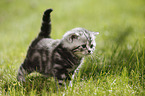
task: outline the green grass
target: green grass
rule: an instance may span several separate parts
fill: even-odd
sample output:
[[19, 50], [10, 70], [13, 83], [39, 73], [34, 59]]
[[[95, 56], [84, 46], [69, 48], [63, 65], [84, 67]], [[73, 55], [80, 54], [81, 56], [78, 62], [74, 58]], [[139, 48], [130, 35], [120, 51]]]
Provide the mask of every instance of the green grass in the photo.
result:
[[[34, 0], [19, 0], [1, 0], [0, 3], [0, 69], [0, 95], [5, 96], [24, 96], [22, 95], [31, 96], [37, 95], [48, 96], [60, 96], [64, 93], [68, 96], [117, 96], [144, 96], [145, 94], [145, 5], [144, 7], [145, 1], [143, 0], [137, 0], [139, 1], [131, 0], [70, 0], [60, 0], [62, 1], [54, 0], [40, 0], [42, 1]], [[63, 34], [67, 31], [75, 27], [83, 27], [90, 30], [100, 32], [96, 39], [97, 44], [95, 53], [91, 56], [85, 58], [84, 65], [74, 83], [72, 88], [68, 87], [66, 91], [62, 87], [57, 94], [56, 89], [55, 83], [53, 78], [47, 78], [43, 77], [39, 74], [33, 74], [27, 77], [27, 82], [22, 86], [16, 79], [17, 72], [20, 65], [23, 61], [25, 57], [27, 49], [30, 43], [37, 35], [40, 29], [41, 23], [41, 19], [43, 11], [48, 8], [53, 8], [54, 10], [52, 13], [52, 38], [57, 39], [62, 38]]]

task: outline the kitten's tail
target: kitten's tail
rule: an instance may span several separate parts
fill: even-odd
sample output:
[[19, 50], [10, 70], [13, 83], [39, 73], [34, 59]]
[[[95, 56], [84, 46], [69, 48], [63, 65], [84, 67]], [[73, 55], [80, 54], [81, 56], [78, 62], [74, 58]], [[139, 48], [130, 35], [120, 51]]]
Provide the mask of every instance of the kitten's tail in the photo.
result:
[[43, 15], [41, 28], [40, 32], [38, 36], [39, 37], [46, 38], [50, 38], [51, 28], [51, 24], [50, 13], [54, 10], [52, 9], [47, 9], [44, 13]]

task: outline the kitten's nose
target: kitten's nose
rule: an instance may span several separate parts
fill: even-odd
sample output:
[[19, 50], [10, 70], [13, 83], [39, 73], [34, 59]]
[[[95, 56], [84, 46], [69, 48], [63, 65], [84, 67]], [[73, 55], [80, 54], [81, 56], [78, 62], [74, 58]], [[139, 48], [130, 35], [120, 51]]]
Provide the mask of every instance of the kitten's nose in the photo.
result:
[[88, 49], [88, 53], [91, 53], [90, 49], [89, 51]]

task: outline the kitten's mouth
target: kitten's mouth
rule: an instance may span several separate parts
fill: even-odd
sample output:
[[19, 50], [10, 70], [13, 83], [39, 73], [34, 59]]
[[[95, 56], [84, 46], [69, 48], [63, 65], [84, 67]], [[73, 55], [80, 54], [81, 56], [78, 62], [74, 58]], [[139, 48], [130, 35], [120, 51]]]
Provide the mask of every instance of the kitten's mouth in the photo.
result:
[[93, 53], [88, 53], [85, 55], [91, 55]]
[[93, 54], [92, 53], [88, 53], [85, 55], [89, 56]]

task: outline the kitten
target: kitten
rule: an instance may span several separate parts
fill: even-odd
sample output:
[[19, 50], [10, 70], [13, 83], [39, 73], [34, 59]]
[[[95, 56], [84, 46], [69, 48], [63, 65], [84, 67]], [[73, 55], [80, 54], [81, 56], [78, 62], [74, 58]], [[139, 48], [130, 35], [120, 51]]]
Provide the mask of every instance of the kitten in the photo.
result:
[[53, 76], [60, 86], [63, 82], [65, 80], [71, 80], [70, 75], [71, 74], [75, 74], [75, 70], [80, 68], [79, 67], [82, 63], [83, 58], [84, 56], [92, 54], [95, 49], [96, 44], [95, 41], [95, 35], [99, 34], [97, 33], [99, 32], [92, 32], [87, 30], [83, 28], [75, 28], [65, 33], [62, 39], [60, 40], [55, 40], [50, 38], [51, 27], [51, 23], [50, 14], [53, 10], [52, 9], [48, 9], [44, 12], [42, 20], [42, 24], [40, 32], [38, 35], [38, 37], [32, 41], [32, 42], [28, 49], [26, 57], [24, 61], [19, 68], [17, 77], [18, 81], [26, 82], [25, 81], [25, 76], [35, 71], [36, 71], [44, 75], [51, 76]]

